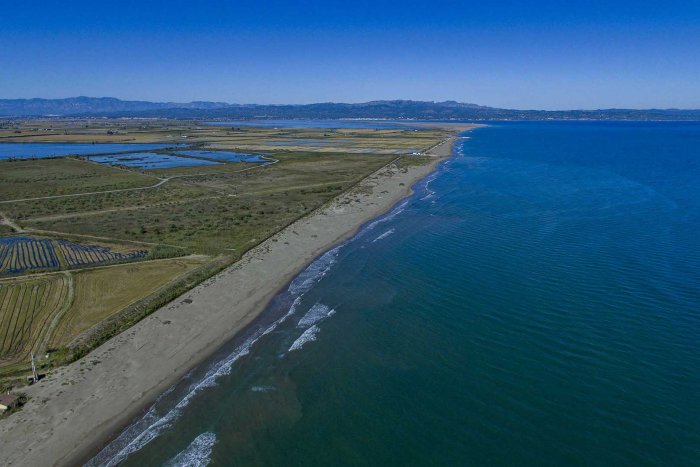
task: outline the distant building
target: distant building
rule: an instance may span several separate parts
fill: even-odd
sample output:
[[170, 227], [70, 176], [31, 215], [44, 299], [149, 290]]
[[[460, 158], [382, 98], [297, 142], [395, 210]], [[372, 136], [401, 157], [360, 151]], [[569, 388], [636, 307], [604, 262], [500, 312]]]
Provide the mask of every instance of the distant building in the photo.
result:
[[3, 412], [13, 407], [17, 404], [19, 397], [15, 395], [7, 393], [8, 394], [0, 394], [0, 412]]

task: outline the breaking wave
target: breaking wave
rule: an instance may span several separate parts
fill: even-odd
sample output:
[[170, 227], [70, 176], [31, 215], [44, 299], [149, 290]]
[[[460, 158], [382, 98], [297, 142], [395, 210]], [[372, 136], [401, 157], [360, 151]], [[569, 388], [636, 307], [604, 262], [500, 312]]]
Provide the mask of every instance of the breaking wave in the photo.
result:
[[326, 305], [319, 303], [315, 303], [309, 310], [298, 322], [297, 326], [301, 328], [305, 328], [313, 325], [324, 319], [329, 317], [335, 314], [335, 310], [330, 308]]
[[313, 325], [305, 330], [300, 337], [296, 339], [290, 347], [289, 352], [295, 351], [301, 349], [305, 343], [316, 340], [316, 337], [320, 329], [317, 325]]
[[372, 243], [382, 240], [386, 238], [395, 233], [395, 229], [393, 228], [392, 228], [391, 229], [381, 234], [372, 241]]
[[341, 244], [325, 253], [311, 264], [294, 279], [293, 279], [288, 288], [288, 292], [294, 295], [301, 296], [309, 290], [323, 277], [328, 273], [337, 259], [340, 248], [345, 244]]
[[214, 433], [206, 432], [196, 437], [187, 448], [165, 464], [166, 467], [204, 467], [208, 465], [211, 459], [212, 450], [216, 442], [216, 436]]
[[157, 413], [157, 405], [163, 396], [173, 391], [174, 387], [161, 396], [143, 417], [127, 428], [120, 436], [107, 446], [94, 458], [85, 465], [90, 467], [95, 466], [113, 467], [117, 465], [131, 455], [144, 447], [172, 425], [192, 399], [203, 389], [214, 386], [219, 378], [230, 374], [233, 366], [239, 359], [249, 354], [253, 345], [262, 337], [273, 331], [289, 317], [294, 314], [301, 298], [297, 297], [294, 301], [285, 315], [275, 321], [265, 329], [260, 329], [247, 339], [231, 353], [211, 367], [204, 377], [189, 387], [187, 392], [174, 407], [162, 416]]

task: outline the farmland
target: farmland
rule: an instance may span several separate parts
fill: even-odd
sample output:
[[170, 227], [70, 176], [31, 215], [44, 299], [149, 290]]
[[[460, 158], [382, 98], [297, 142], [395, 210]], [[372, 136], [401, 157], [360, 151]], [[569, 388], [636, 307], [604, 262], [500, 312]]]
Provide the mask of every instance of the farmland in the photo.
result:
[[[27, 370], [27, 349], [51, 349], [51, 358], [39, 362], [48, 367], [75, 358], [152, 312], [160, 306], [240, 258], [242, 254], [301, 217], [324, 205], [391, 161], [400, 166], [424, 161], [411, 153], [425, 151], [447, 137], [443, 130], [376, 130], [240, 128], [203, 126], [190, 122], [160, 121], [137, 122], [116, 120], [96, 121], [49, 120], [15, 122], [0, 130], [0, 141], [27, 141], [181, 143], [177, 150], [157, 149], [153, 158], [164, 160], [171, 156], [198, 157], [221, 162], [214, 165], [200, 165], [195, 158], [189, 166], [161, 168], [112, 166], [95, 162], [93, 157], [0, 161], [0, 275], [14, 278], [0, 279], [2, 297], [12, 304], [2, 324], [12, 344], [0, 353], [0, 375], [17, 374]], [[239, 158], [231, 152], [266, 156], [264, 163]]]
[[0, 281], [0, 362], [13, 362], [18, 359], [25, 358], [41, 344], [41, 340], [50, 330], [52, 320], [63, 308], [70, 295], [70, 278], [62, 273], [35, 278]]
[[125, 252], [116, 252], [106, 247], [78, 244], [64, 240], [57, 240], [60, 250], [68, 266], [72, 268], [100, 265], [116, 262], [132, 261], [145, 258], [148, 254], [148, 250], [141, 250]]
[[25, 237], [7, 237], [5, 238], [0, 238], [0, 275], [19, 274], [32, 271], [49, 270], [60, 268], [60, 264], [52, 242], [48, 240]]
[[148, 251], [143, 249], [139, 250], [129, 249], [122, 251], [115, 251], [110, 247], [91, 244], [77, 243], [62, 239], [55, 240], [44, 238], [36, 238], [24, 236], [8, 236], [0, 239], [0, 276], [15, 275], [68, 268], [73, 268], [102, 265], [111, 263], [131, 261], [142, 259], [148, 255]]
[[[48, 274], [37, 277], [27, 276], [21, 278], [0, 280], [0, 375], [27, 368], [30, 352], [38, 353], [37, 362], [41, 368], [64, 357], [62, 353], [55, 351], [68, 345], [76, 336], [134, 303], [166, 286], [170, 282], [191, 272], [207, 262], [206, 257], [188, 257], [166, 260], [136, 263]], [[49, 359], [45, 356], [47, 350], [50, 354]]]
[[203, 258], [184, 258], [155, 262], [141, 263], [80, 271], [74, 274], [76, 294], [64, 320], [59, 324], [51, 337], [50, 344], [51, 348], [59, 348], [68, 344], [80, 334], [95, 325], [119, 312], [131, 304], [152, 293], [172, 280], [192, 270], [204, 262]]

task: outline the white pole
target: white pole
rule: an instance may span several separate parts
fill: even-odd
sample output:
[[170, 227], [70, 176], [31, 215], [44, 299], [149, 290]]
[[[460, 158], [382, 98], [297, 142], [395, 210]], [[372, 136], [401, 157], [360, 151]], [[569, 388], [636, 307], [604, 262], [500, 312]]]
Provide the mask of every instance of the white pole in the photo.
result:
[[37, 383], [38, 381], [38, 377], [36, 372], [34, 355], [32, 352], [31, 357], [32, 371], [33, 375], [33, 379], [34, 383]]

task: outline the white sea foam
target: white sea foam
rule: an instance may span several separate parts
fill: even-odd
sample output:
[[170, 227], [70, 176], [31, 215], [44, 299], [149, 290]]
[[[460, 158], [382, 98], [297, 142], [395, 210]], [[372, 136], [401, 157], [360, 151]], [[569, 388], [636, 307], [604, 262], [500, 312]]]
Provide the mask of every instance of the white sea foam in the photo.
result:
[[313, 325], [324, 319], [325, 319], [335, 314], [335, 310], [330, 308], [326, 305], [319, 303], [317, 303], [312, 306], [304, 316], [298, 322], [297, 326], [301, 328], [305, 328]]
[[[253, 345], [263, 336], [271, 332], [291, 314], [289, 312], [265, 329], [257, 332], [253, 335], [226, 357], [211, 367], [204, 377], [189, 387], [188, 391], [177, 404], [164, 415], [160, 416], [156, 413], [156, 403], [151, 407], [145, 416], [131, 426], [86, 465], [91, 466], [116, 466], [132, 454], [141, 449], [172, 425], [192, 399], [203, 389], [214, 386], [219, 378], [230, 373], [234, 363], [244, 356], [249, 354]], [[299, 304], [295, 301], [290, 310]]]
[[386, 238], [395, 233], [395, 229], [393, 228], [392, 228], [387, 231], [381, 234], [372, 241], [372, 243], [382, 240]]
[[214, 433], [206, 432], [196, 437], [187, 448], [165, 464], [166, 467], [205, 467], [210, 463], [212, 450], [216, 442], [216, 437]]
[[288, 290], [292, 295], [302, 295], [312, 288], [317, 282], [329, 272], [332, 266], [336, 261], [340, 248], [345, 244], [341, 244], [325, 253], [313, 262], [290, 283]]
[[289, 349], [289, 352], [295, 351], [301, 349], [305, 343], [316, 340], [316, 337], [320, 329], [317, 325], [313, 325], [303, 332], [300, 337], [295, 340]]

